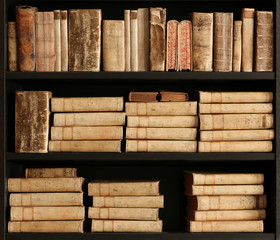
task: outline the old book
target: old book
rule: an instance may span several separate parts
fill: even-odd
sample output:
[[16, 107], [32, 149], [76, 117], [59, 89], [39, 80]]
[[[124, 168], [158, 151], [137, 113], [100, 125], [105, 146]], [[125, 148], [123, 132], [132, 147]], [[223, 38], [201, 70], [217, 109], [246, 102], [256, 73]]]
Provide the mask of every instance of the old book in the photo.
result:
[[108, 112], [123, 111], [123, 101], [124, 103], [123, 97], [75, 97], [73, 98], [52, 98], [51, 101], [51, 108], [52, 112], [95, 112], [99, 111], [104, 112]]
[[17, 52], [17, 45], [16, 26], [16, 22], [8, 22], [7, 28], [8, 34], [8, 57], [9, 71], [18, 71], [18, 67]]
[[131, 52], [130, 54], [131, 48], [130, 42], [131, 40], [131, 36], [130, 23], [131, 25], [130, 18], [130, 10], [126, 10], [128, 9], [124, 10], [124, 16], [125, 34], [125, 71], [131, 71]]
[[274, 27], [273, 12], [271, 11], [256, 11], [255, 17], [256, 21], [255, 36], [255, 46], [254, 69], [256, 72], [260, 72], [265, 71], [271, 72], [273, 71], [274, 63]]
[[236, 129], [260, 129], [273, 128], [274, 126], [273, 119], [274, 121], [274, 115], [272, 114], [225, 114], [209, 115], [203, 114], [199, 116], [200, 118], [200, 129], [203, 130]]
[[60, 21], [61, 15], [60, 10], [54, 10], [54, 41], [55, 47], [55, 66], [54, 71], [59, 72], [61, 71], [61, 19]]
[[101, 113], [95, 112], [93, 113], [55, 113], [54, 116], [54, 126], [111, 126], [121, 126], [125, 125], [125, 113], [121, 112], [103, 112]]
[[169, 101], [180, 102], [188, 101], [189, 99], [188, 93], [182, 92], [163, 91], [160, 91], [160, 101], [163, 102]]
[[198, 127], [198, 116], [127, 116], [127, 127], [145, 127], [174, 128], [178, 127], [179, 128], [193, 128]]
[[138, 44], [138, 71], [149, 71], [150, 65], [150, 56], [149, 58], [150, 50], [149, 46], [150, 42], [150, 23], [149, 8], [138, 8], [137, 13], [137, 23], [138, 41], [137, 46]]
[[257, 221], [193, 221], [187, 222], [187, 231], [190, 232], [263, 232], [263, 222], [264, 221], [261, 220]]
[[113, 139], [117, 140], [121, 140], [123, 137], [123, 127], [121, 126], [100, 126], [96, 127], [51, 127], [51, 140], [113, 140]]
[[88, 212], [88, 218], [93, 219], [107, 219], [126, 220], [155, 220], [153, 221], [158, 220], [159, 211], [158, 208], [103, 208], [89, 207]]
[[[103, 70], [106, 71], [118, 71], [122, 72], [125, 71], [125, 38], [124, 33], [125, 35], [124, 26], [124, 21], [118, 20], [103, 20], [103, 56]], [[131, 50], [132, 49], [132, 45], [130, 45]], [[132, 71], [132, 67], [131, 65], [131, 69]], [[131, 57], [132, 59], [132, 54]]]
[[17, 38], [18, 62], [19, 70], [22, 71], [35, 71], [35, 15], [37, 11], [37, 7], [25, 6], [17, 6], [16, 9], [16, 20]]
[[234, 25], [233, 42], [233, 72], [240, 72], [241, 70], [241, 65], [242, 47], [242, 21], [234, 21]]
[[8, 191], [11, 192], [82, 192], [82, 185], [83, 187], [84, 178], [80, 178], [77, 177], [73, 178], [9, 178], [8, 181]]
[[10, 212], [10, 221], [30, 221], [59, 220], [84, 220], [85, 216], [85, 207], [81, 206], [70, 206], [66, 207], [65, 206], [61, 207], [11, 207]]
[[233, 13], [217, 12], [215, 12], [214, 15], [214, 71], [219, 72], [231, 72], [232, 70], [232, 62], [233, 40]]
[[242, 71], [245, 72], [252, 72], [253, 70], [253, 64], [254, 44], [254, 19], [255, 9], [253, 8], [243, 8], [242, 11], [242, 62], [241, 60], [242, 66]]
[[77, 168], [26, 168], [25, 173], [25, 177], [28, 178], [56, 178], [77, 177]]
[[44, 71], [51, 72], [53, 72], [55, 67], [55, 48], [54, 29], [54, 12], [44, 12], [44, 54], [45, 52], [44, 60], [44, 64], [45, 68]]
[[159, 181], [119, 181], [115, 180], [117, 181], [93, 181], [89, 182], [88, 187], [88, 195], [91, 196], [150, 196], [159, 195]]
[[194, 12], [192, 15], [193, 33], [192, 31], [193, 41], [193, 71], [213, 71], [213, 13], [205, 13]]
[[49, 102], [51, 97], [52, 97], [52, 93], [47, 91], [16, 91], [15, 108], [15, 152], [38, 153], [48, 153], [49, 126], [50, 106]]
[[9, 206], [15, 207], [18, 206], [24, 206], [28, 207], [37, 206], [48, 206], [46, 207], [55, 206], [83, 206], [83, 193], [69, 193], [64, 193], [14, 193], [10, 194], [9, 202]]
[[162, 232], [162, 222], [161, 220], [153, 221], [135, 221], [115, 220], [92, 220], [92, 227], [91, 231], [94, 232]]
[[178, 30], [178, 70], [181, 71], [192, 71], [192, 65], [193, 67], [192, 60], [192, 25], [191, 21], [187, 20], [184, 20], [179, 23]]
[[197, 152], [197, 141], [178, 141], [158, 140], [126, 140], [126, 152]]
[[144, 116], [149, 115], [165, 116], [176, 115], [196, 115], [197, 113], [197, 102], [195, 101], [190, 101], [188, 102], [155, 102], [157, 103], [149, 102], [145, 103], [133, 102], [127, 102], [125, 103], [126, 115], [131, 116], [140, 115]]
[[139, 102], [137, 101], [144, 102], [157, 102], [158, 100], [157, 101], [158, 92], [130, 92], [129, 95], [129, 101], [134, 101]]
[[80, 221], [26, 221], [8, 222], [8, 231], [9, 233], [22, 232], [20, 233], [27, 232], [42, 232], [46, 233], [63, 232], [68, 232], [68, 233], [72, 232], [76, 232], [83, 233], [83, 220], [78, 220]]
[[93, 199], [93, 207], [100, 207], [107, 208], [111, 207], [122, 208], [163, 208], [164, 206], [164, 197], [163, 195], [160, 195], [156, 196], [94, 196]]
[[152, 140], [152, 139], [156, 140], [160, 139], [165, 140], [196, 140], [197, 133], [197, 129], [195, 128], [133, 128], [127, 127], [126, 130], [126, 139], [148, 139]]
[[166, 43], [166, 71], [170, 71], [169, 70], [173, 71], [177, 71], [178, 67], [178, 28], [179, 22], [176, 20], [169, 20], [167, 23]]
[[68, 33], [68, 11], [66, 10], [61, 10], [60, 13], [61, 32], [61, 71], [66, 72], [64, 71], [68, 71]]
[[131, 55], [130, 53], [131, 59], [131, 71], [138, 71], [138, 29], [137, 31], [138, 24], [137, 19], [138, 11], [136, 10], [130, 10], [130, 47]]
[[165, 69], [165, 37], [166, 14], [166, 9], [157, 7], [158, 8], [150, 8], [150, 71], [164, 71]]
[[35, 26], [36, 31], [35, 32], [36, 37], [35, 38], [35, 44], [36, 52], [35, 50], [36, 56], [36, 71], [42, 72], [45, 71], [45, 42], [44, 23], [44, 12], [36, 12], [35, 17], [36, 15], [36, 21]]

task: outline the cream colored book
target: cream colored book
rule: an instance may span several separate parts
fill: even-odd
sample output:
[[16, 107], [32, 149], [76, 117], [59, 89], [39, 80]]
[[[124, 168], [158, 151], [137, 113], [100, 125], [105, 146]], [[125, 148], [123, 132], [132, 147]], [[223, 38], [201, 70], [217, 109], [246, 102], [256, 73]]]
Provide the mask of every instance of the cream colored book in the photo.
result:
[[55, 56], [55, 60], [54, 71], [59, 72], [61, 71], [61, 19], [61, 14], [60, 10], [54, 10], [54, 32]]
[[130, 31], [130, 10], [125, 9], [124, 12], [124, 16], [125, 34], [125, 71], [131, 71], [131, 57], [130, 48], [131, 50], [130, 40], [131, 36]]
[[233, 72], [239, 72], [241, 71], [241, 67], [242, 49], [242, 21], [234, 21], [233, 41]]
[[68, 178], [77, 177], [77, 168], [26, 168], [25, 173], [25, 177], [28, 178], [63, 178], [70, 177]]
[[61, 23], [61, 71], [68, 71], [68, 33], [68, 11], [66, 10], [62, 10], [60, 11], [61, 17], [60, 19]]
[[138, 32], [137, 28], [138, 24], [138, 11], [136, 10], [130, 10], [130, 49], [131, 55], [130, 53], [131, 59], [131, 71], [138, 71]]

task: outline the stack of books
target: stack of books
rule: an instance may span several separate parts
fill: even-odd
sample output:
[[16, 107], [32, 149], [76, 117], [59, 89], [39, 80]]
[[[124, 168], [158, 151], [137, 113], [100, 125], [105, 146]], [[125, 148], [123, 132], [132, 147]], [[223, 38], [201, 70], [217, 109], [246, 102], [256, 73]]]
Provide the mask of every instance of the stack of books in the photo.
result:
[[51, 104], [52, 112], [55, 112], [54, 117], [54, 125], [51, 129], [51, 141], [49, 141], [49, 151], [52, 152], [121, 152], [121, 141], [123, 137], [123, 125], [125, 125], [125, 113], [123, 112], [123, 97], [85, 97], [81, 98], [51, 98]]
[[26, 169], [26, 178], [12, 178], [8, 179], [8, 190], [11, 194], [9, 203], [11, 207], [10, 212], [10, 220], [8, 224], [8, 232], [83, 232], [83, 225], [85, 214], [85, 209], [83, 205], [83, 193], [82, 188], [84, 180], [83, 178], [77, 176], [77, 170], [74, 168], [41, 168], [39, 169]]
[[266, 195], [263, 195], [264, 191], [263, 182], [264, 184], [264, 175], [259, 173], [243, 173], [201, 173], [185, 172], [185, 195], [187, 195], [187, 218], [187, 232], [263, 232], [263, 221], [266, 216]]
[[163, 208], [164, 204], [163, 205], [164, 197], [159, 192], [159, 181], [93, 181], [88, 184], [88, 195], [93, 197], [93, 207], [89, 207], [88, 217], [92, 219], [92, 226], [91, 231], [94, 232], [162, 232], [162, 222], [159, 218], [159, 208]]
[[272, 141], [274, 138], [274, 131], [273, 98], [273, 92], [199, 92], [200, 137], [199, 146], [199, 152], [272, 152]]

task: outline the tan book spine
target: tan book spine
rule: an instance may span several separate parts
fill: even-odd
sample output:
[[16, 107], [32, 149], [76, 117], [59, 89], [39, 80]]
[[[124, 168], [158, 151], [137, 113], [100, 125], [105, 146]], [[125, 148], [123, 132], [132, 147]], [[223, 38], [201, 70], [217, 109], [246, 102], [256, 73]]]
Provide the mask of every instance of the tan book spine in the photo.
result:
[[60, 178], [73, 177], [77, 177], [77, 168], [26, 168], [25, 173], [25, 177], [28, 178]]
[[130, 42], [130, 47], [131, 55], [130, 53], [131, 59], [131, 71], [138, 71], [138, 28], [138, 11], [136, 10], [130, 10]]
[[79, 220], [81, 221], [24, 221], [12, 222], [8, 222], [8, 231], [9, 233], [22, 232], [20, 233], [27, 232], [43, 232], [48, 233], [65, 232], [69, 233], [74, 232], [83, 233], [83, 220]]
[[84, 180], [84, 178], [80, 178], [74, 177], [76, 178], [9, 178], [8, 181], [8, 191], [11, 192], [82, 192], [82, 187]]
[[178, 68], [178, 28], [179, 22], [175, 20], [169, 20], [167, 23], [167, 27], [166, 46], [166, 71], [173, 70], [171, 71], [176, 71]]
[[51, 127], [51, 140], [122, 140], [123, 136], [123, 127], [121, 126], [107, 126], [105, 127]]
[[61, 10], [60, 12], [61, 16], [60, 20], [61, 24], [61, 71], [66, 72], [64, 71], [68, 71], [68, 14], [67, 10]]
[[163, 195], [159, 195], [157, 196], [94, 196], [93, 199], [93, 206], [95, 207], [99, 207], [108, 208], [110, 207], [115, 208], [163, 208], [164, 206], [164, 197]]
[[179, 23], [178, 30], [178, 70], [181, 71], [188, 71], [186, 70], [192, 71], [193, 65], [192, 60], [193, 62], [192, 49], [192, 22], [187, 20], [184, 20]]
[[93, 181], [88, 183], [88, 195], [91, 196], [152, 196], [159, 195], [159, 181], [129, 181], [125, 182], [115, 181]]
[[36, 38], [35, 44], [36, 50], [36, 71], [41, 72], [45, 71], [45, 42], [44, 23], [44, 12], [36, 12], [36, 32], [35, 30]]
[[119, 112], [112, 112], [108, 113], [103, 112], [105, 113], [55, 113], [54, 116], [54, 126], [107, 126], [121, 126], [125, 125], [125, 113]]
[[130, 92], [129, 95], [129, 101], [151, 102], [158, 102], [157, 98], [158, 94], [158, 92]]
[[127, 220], [147, 220], [154, 221], [158, 220], [158, 218], [159, 210], [155, 208], [103, 208], [89, 207], [88, 212], [88, 218], [93, 219], [106, 219]]
[[91, 231], [94, 232], [162, 232], [162, 222], [161, 220], [153, 221], [134, 221], [114, 220], [92, 220], [92, 227]]
[[83, 220], [85, 216], [85, 207], [79, 206], [74, 206], [66, 207], [62, 206], [64, 207], [11, 207], [10, 212], [10, 221], [41, 221], [48, 220], [46, 221], [55, 220]]
[[265, 71], [271, 72], [273, 71], [274, 63], [274, 27], [273, 12], [271, 11], [256, 11], [255, 38], [255, 55], [254, 59], [255, 61], [254, 65], [254, 69], [256, 72], [260, 72]]
[[189, 99], [188, 93], [180, 92], [164, 91], [160, 91], [160, 101], [163, 102], [170, 102], [168, 101], [177, 102], [181, 102], [188, 101]]
[[32, 207], [33, 206], [44, 206], [48, 207], [53, 206], [83, 206], [83, 194], [82, 192], [80, 193], [27, 193], [16, 193], [10, 194], [9, 203], [9, 205], [13, 207], [20, 206]]
[[55, 66], [54, 71], [59, 72], [61, 72], [61, 22], [60, 17], [61, 19], [61, 14], [60, 10], [54, 10], [54, 32], [55, 56]]
[[125, 109], [126, 113], [128, 116], [151, 115], [164, 116], [177, 115], [197, 115], [197, 102], [195, 101], [189, 101], [187, 102], [134, 102], [126, 102], [125, 105]]
[[234, 25], [233, 42], [233, 72], [240, 72], [241, 70], [241, 66], [242, 48], [242, 21], [234, 21]]
[[242, 71], [245, 72], [252, 72], [253, 70], [253, 63], [254, 43], [254, 19], [255, 9], [253, 8], [243, 8], [242, 11], [242, 62], [241, 60], [242, 66]]
[[150, 71], [164, 71], [165, 69], [165, 47], [165, 37], [166, 15], [166, 9], [160, 8], [150, 8]]
[[131, 22], [130, 17], [130, 10], [124, 10], [124, 15], [125, 33], [125, 71], [129, 72], [130, 70], [131, 72], [131, 52], [130, 54], [131, 48], [131, 43], [130, 45], [131, 37], [131, 31], [130, 26]]
[[8, 34], [8, 55], [9, 71], [18, 71], [18, 67], [17, 52], [17, 44], [16, 27], [16, 22], [8, 22], [7, 28]]
[[44, 12], [44, 34], [45, 54], [45, 71], [49, 72], [53, 72], [55, 67], [55, 48], [54, 29], [54, 12]]
[[[116, 20], [103, 20], [103, 70], [106, 71], [118, 71], [122, 72], [125, 71], [125, 38], [124, 21]], [[132, 45], [130, 47], [132, 50]], [[132, 67], [131, 65], [131, 69], [132, 71]], [[132, 40], [132, 35], [131, 38]], [[131, 57], [132, 59], [132, 54]]]

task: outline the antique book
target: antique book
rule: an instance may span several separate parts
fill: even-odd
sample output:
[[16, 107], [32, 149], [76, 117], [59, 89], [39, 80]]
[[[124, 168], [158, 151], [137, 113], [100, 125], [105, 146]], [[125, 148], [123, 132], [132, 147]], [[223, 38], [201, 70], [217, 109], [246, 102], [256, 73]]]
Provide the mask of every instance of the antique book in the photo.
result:
[[16, 19], [17, 41], [17, 46], [18, 54], [17, 52], [19, 71], [35, 71], [35, 15], [37, 11], [37, 7], [25, 6], [16, 6]]
[[15, 152], [36, 153], [48, 153], [49, 126], [50, 106], [50, 98], [52, 97], [52, 93], [47, 91], [17, 91], [15, 99]]
[[193, 58], [193, 71], [213, 71], [213, 13], [204, 13], [194, 12], [191, 16], [193, 26], [193, 30], [192, 34], [193, 38], [192, 54]]
[[166, 9], [157, 7], [157, 8], [152, 7], [151, 9], [150, 7], [150, 71], [165, 71], [165, 39], [166, 14]]
[[192, 63], [192, 25], [191, 21], [187, 20], [184, 20], [179, 23], [178, 30], [178, 71], [192, 71], [193, 64]]
[[51, 140], [113, 140], [113, 139], [117, 140], [121, 140], [123, 137], [123, 127], [121, 126], [99, 126], [95, 127], [51, 127]]
[[154, 115], [158, 116], [183, 115], [197, 115], [197, 102], [195, 101], [190, 101], [186, 102], [155, 102], [157, 103], [150, 102], [144, 103], [146, 102], [127, 102], [125, 103], [125, 107], [126, 115], [129, 116], [135, 116], [140, 115], [145, 116], [150, 115], [150, 116]]
[[121, 140], [114, 140], [108, 141], [110, 140], [100, 141], [56, 141], [50, 140], [49, 143], [49, 151], [52, 152], [121, 152]]
[[121, 181], [118, 180], [114, 181], [92, 181], [88, 183], [88, 195], [91, 196], [149, 196], [160, 195], [159, 190], [159, 185], [160, 181], [140, 181], [134, 180], [136, 181]]
[[256, 11], [255, 16], [256, 21], [255, 26], [255, 45], [254, 70], [257, 72], [261, 72], [265, 71], [267, 72], [271, 72], [273, 71], [274, 63], [274, 27], [273, 22], [274, 24], [273, 15], [273, 11]]
[[163, 102], [169, 101], [180, 102], [188, 101], [189, 99], [188, 93], [182, 92], [163, 91], [160, 91], [160, 101]]
[[13, 207], [20, 206], [32, 207], [33, 206], [44, 206], [48, 207], [53, 206], [83, 206], [83, 193], [69, 193], [64, 193], [14, 193], [10, 194], [9, 201], [9, 206]]
[[[106, 71], [118, 71], [122, 72], [125, 71], [125, 38], [124, 33], [125, 35], [124, 26], [124, 21], [118, 20], [103, 20], [103, 37], [102, 35], [103, 41], [103, 70]], [[130, 45], [130, 49], [132, 49], [132, 45]], [[131, 69], [132, 71], [132, 67], [131, 65]], [[131, 57], [132, 59], [132, 54]]]
[[8, 181], [8, 191], [11, 192], [82, 192], [82, 185], [83, 187], [84, 178], [78, 177], [80, 178], [77, 177], [73, 178], [9, 178]]
[[170, 71], [169, 70], [173, 71], [177, 71], [178, 67], [178, 28], [179, 22], [176, 20], [170, 20], [167, 22], [166, 45], [166, 71]]
[[215, 12], [214, 15], [214, 71], [219, 72], [231, 72], [232, 70], [232, 62], [233, 40], [233, 13], [219, 12]]
[[8, 231], [9, 233], [22, 232], [20, 233], [27, 232], [34, 232], [53, 233], [64, 232], [68, 233], [75, 232], [79, 233], [83, 233], [83, 220], [74, 221], [21, 221], [13, 222], [9, 221], [8, 224]]
[[89, 207], [88, 212], [88, 218], [93, 219], [107, 219], [126, 220], [158, 220], [159, 211], [158, 208], [107, 208], [103, 208]]
[[130, 92], [129, 95], [129, 101], [135, 101], [139, 102], [137, 101], [144, 102], [157, 102], [158, 100], [157, 101], [158, 92]]
[[131, 59], [131, 71], [138, 71], [138, 29], [137, 31], [138, 24], [137, 19], [138, 11], [136, 10], [130, 10], [130, 47], [131, 55], [130, 53]]
[[254, 44], [254, 19], [255, 9], [253, 8], [243, 8], [242, 11], [242, 62], [241, 60], [242, 66], [242, 71], [245, 72], [252, 72], [253, 70], [253, 64]]
[[64, 207], [11, 207], [10, 210], [10, 221], [31, 221], [58, 220], [84, 220], [85, 216], [85, 207], [81, 206], [66, 206], [68, 207], [62, 206]]
[[72, 178], [73, 177], [77, 177], [77, 168], [26, 168], [25, 171], [25, 177], [28, 178], [64, 178], [68, 177]]
[[121, 126], [125, 125], [125, 113], [121, 112], [95, 112], [93, 113], [55, 113], [54, 116], [54, 126], [107, 126], [111, 125], [112, 126]]
[[17, 52], [17, 45], [16, 26], [16, 22], [8, 22], [7, 28], [8, 34], [8, 63], [9, 71], [18, 71], [18, 67]]
[[130, 10], [126, 10], [128, 9], [124, 10], [124, 16], [125, 34], [125, 70], [126, 72], [131, 71], [131, 52], [130, 54], [131, 48], [130, 42], [131, 40], [131, 36], [130, 23], [131, 25], [130, 18]]
[[45, 62], [45, 54], [46, 56], [45, 47], [45, 42], [44, 23], [44, 12], [36, 12], [35, 17], [36, 17], [35, 26], [35, 36], [36, 34], [35, 40], [36, 66], [36, 71], [37, 71], [41, 72], [46, 71]]
[[68, 71], [68, 50], [68, 11], [66, 10], [61, 10], [60, 12], [61, 34], [61, 71], [66, 72], [64, 71]]
[[55, 56], [55, 66], [54, 71], [59, 72], [61, 71], [61, 22], [60, 17], [61, 19], [61, 14], [60, 10], [54, 10], [54, 32]]
[[69, 31], [69, 71], [93, 71], [97, 72], [100, 71], [101, 57], [101, 31], [102, 9], [70, 9], [69, 12], [69, 19], [68, 23]]
[[68, 97], [70, 98], [52, 98], [51, 101], [51, 108], [52, 112], [100, 112], [108, 112], [123, 111], [123, 104], [124, 102], [123, 97], [72, 97], [74, 98]]
[[126, 140], [126, 152], [197, 152], [197, 141], [178, 141], [158, 140]]
[[234, 25], [233, 40], [233, 72], [240, 72], [241, 70], [241, 65], [242, 47], [242, 21], [234, 21]]
[[160, 195], [156, 196], [94, 196], [93, 199], [93, 207], [99, 207], [108, 208], [110, 207], [115, 208], [113, 207], [120, 208], [163, 208], [164, 206], [164, 197], [163, 195]]
[[274, 114], [225, 114], [209, 115], [203, 114], [199, 116], [200, 118], [200, 129], [203, 130], [236, 129], [260, 129], [273, 128], [274, 126], [273, 122], [274, 118]]

